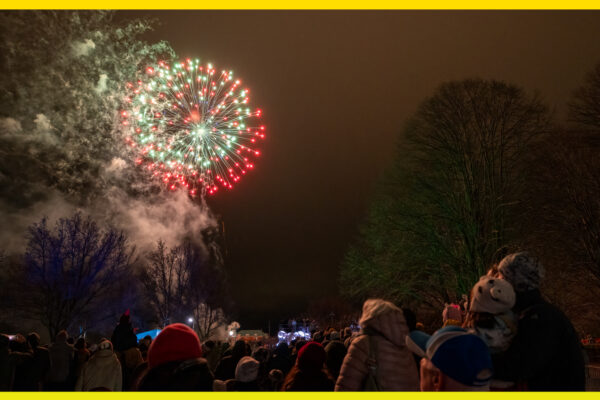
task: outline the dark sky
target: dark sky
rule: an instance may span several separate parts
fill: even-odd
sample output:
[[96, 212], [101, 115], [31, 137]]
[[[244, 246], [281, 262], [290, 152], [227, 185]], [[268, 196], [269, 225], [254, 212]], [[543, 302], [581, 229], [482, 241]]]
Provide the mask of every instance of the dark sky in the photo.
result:
[[150, 16], [158, 19], [161, 25], [146, 38], [169, 41], [180, 57], [197, 57], [220, 68], [232, 68], [251, 90], [251, 104], [262, 108], [268, 135], [253, 173], [245, 177], [232, 192], [221, 192], [208, 203], [225, 221], [231, 292], [239, 309], [242, 328], [266, 327], [267, 322], [304, 310], [309, 301], [336, 293], [339, 264], [365, 213], [376, 180], [391, 160], [404, 123], [423, 99], [430, 95], [442, 81], [475, 77], [500, 79], [520, 85], [531, 91], [537, 90], [552, 108], [556, 109], [559, 121], [564, 117], [566, 99], [600, 58], [600, 12], [524, 12], [314, 11], [122, 11], [119, 17]]

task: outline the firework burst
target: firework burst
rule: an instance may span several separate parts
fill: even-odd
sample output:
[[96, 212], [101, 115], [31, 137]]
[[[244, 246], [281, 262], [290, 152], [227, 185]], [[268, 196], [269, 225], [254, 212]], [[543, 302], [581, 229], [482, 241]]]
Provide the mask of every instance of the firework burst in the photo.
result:
[[149, 66], [136, 82], [127, 83], [128, 94], [125, 100], [127, 107], [121, 111], [122, 124], [129, 129], [128, 144], [139, 151], [138, 163], [158, 177], [172, 190], [184, 186], [193, 197], [201, 191], [213, 195], [221, 187], [229, 189], [254, 167], [254, 161], [260, 154], [256, 144], [265, 137], [265, 127], [259, 124], [262, 111], [258, 109], [251, 109], [249, 103], [249, 89], [242, 87], [240, 80], [235, 78], [232, 71], [223, 70], [219, 71], [211, 64], [201, 64], [199, 60], [188, 60], [170, 65], [162, 61], [153, 66]]

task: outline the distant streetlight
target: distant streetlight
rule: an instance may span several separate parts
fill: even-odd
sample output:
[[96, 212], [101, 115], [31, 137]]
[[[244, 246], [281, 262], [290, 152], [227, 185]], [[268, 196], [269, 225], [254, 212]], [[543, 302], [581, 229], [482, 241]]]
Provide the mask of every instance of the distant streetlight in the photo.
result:
[[193, 330], [194, 328], [194, 319], [191, 317], [188, 318], [188, 323], [190, 323], [193, 325], [191, 326]]

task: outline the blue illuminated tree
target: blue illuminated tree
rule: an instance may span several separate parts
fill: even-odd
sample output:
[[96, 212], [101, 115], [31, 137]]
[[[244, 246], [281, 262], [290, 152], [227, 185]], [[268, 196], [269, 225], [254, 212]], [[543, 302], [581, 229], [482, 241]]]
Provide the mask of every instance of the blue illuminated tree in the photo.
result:
[[29, 316], [37, 319], [45, 326], [52, 338], [60, 330], [79, 322], [81, 318], [105, 302], [116, 296], [123, 283], [128, 277], [133, 251], [127, 243], [127, 239], [123, 232], [112, 228], [102, 229], [89, 217], [84, 218], [79, 212], [71, 217], [58, 220], [54, 228], [50, 229], [45, 218], [31, 226], [28, 231], [28, 242], [24, 258], [24, 267], [22, 281], [22, 295], [19, 303]]

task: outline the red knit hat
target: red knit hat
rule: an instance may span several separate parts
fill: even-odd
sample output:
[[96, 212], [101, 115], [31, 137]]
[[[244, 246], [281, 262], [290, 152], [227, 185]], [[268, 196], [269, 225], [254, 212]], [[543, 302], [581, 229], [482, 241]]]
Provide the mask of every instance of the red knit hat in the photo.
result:
[[326, 353], [323, 347], [320, 343], [313, 341], [306, 343], [299, 351], [297, 360], [298, 366], [301, 370], [321, 370], [326, 359]]
[[193, 359], [202, 356], [201, 344], [198, 337], [194, 331], [186, 325], [179, 323], [175, 323], [164, 328], [152, 342], [148, 351], [148, 364], [150, 368], [173, 361]]

